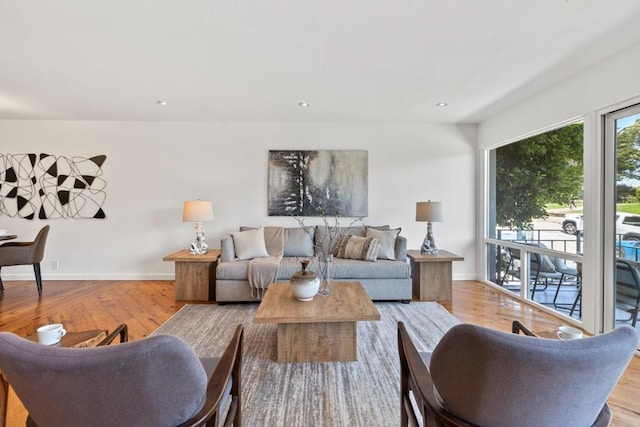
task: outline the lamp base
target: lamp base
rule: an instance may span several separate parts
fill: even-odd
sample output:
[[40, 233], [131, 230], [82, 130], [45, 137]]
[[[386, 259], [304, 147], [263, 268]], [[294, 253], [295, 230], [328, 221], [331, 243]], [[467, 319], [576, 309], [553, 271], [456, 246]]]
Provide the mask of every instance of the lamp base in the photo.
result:
[[197, 240], [199, 239], [195, 239], [190, 245], [189, 249], [190, 253], [190, 254], [195, 255], [206, 254], [208, 251], [208, 245], [203, 241], [201, 242]]
[[424, 254], [436, 254], [438, 253], [438, 249], [436, 247], [435, 249], [425, 248], [424, 244], [421, 248], [421, 253]]
[[195, 227], [196, 234], [196, 238], [192, 241], [189, 248], [190, 254], [195, 255], [206, 254], [208, 251], [208, 246], [205, 240], [205, 233], [204, 229], [201, 224], [201, 222], [196, 222]]
[[432, 229], [432, 223], [428, 221], [427, 230], [427, 234], [425, 238], [421, 247], [421, 254], [434, 254], [439, 253], [435, 243], [434, 235]]

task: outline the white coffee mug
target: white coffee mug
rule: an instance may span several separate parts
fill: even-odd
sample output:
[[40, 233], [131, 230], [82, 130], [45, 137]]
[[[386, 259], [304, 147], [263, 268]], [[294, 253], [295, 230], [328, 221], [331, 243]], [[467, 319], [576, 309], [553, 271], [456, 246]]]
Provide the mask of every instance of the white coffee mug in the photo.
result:
[[580, 339], [583, 335], [582, 331], [576, 328], [567, 325], [563, 325], [558, 327], [558, 336], [560, 339], [567, 340]]
[[58, 343], [61, 339], [66, 333], [66, 331], [62, 324], [50, 324], [38, 328], [37, 330], [38, 342], [45, 345], [52, 345]]

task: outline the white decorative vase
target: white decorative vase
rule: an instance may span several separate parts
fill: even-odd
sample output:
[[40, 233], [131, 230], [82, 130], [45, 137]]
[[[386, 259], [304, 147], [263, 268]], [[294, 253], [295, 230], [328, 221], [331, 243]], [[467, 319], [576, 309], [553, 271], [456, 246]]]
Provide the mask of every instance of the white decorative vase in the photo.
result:
[[315, 273], [307, 270], [308, 260], [301, 261], [302, 266], [302, 270], [296, 273], [291, 277], [290, 281], [292, 288], [292, 292], [298, 301], [311, 301], [318, 291], [320, 286], [320, 280]]

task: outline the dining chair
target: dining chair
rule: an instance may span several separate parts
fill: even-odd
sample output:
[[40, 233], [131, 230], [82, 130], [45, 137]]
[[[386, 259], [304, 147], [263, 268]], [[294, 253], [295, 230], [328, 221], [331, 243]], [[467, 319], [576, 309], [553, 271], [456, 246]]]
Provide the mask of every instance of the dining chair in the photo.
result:
[[155, 335], [136, 341], [114, 345], [75, 349], [45, 346], [6, 332], [0, 332], [0, 368], [29, 413], [26, 426], [46, 427], [51, 426], [175, 426], [228, 425], [241, 426], [241, 375], [243, 328], [239, 324], [221, 357], [199, 358], [186, 342], [173, 335]]
[[[40, 263], [43, 259], [46, 241], [49, 232], [50, 226], [46, 224], [38, 233], [33, 242], [8, 242], [0, 245], [0, 269], [5, 266], [28, 265], [33, 265], [38, 293], [41, 297], [42, 291], [42, 284]], [[0, 275], [0, 293], [4, 292], [4, 287]]]
[[574, 340], [548, 339], [530, 336], [502, 332], [468, 324], [459, 324], [447, 331], [432, 352], [420, 352], [412, 340], [403, 322], [398, 322], [398, 345], [400, 362], [401, 426], [484, 426], [501, 427], [505, 426], [538, 427], [608, 426], [612, 416], [606, 400], [634, 354], [638, 344], [640, 333], [627, 325], [598, 336]]

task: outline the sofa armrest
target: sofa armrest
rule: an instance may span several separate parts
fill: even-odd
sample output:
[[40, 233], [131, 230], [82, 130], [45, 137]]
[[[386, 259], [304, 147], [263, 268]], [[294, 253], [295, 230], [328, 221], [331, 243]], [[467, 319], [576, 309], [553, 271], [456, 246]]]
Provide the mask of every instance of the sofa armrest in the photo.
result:
[[404, 236], [398, 235], [397, 239], [396, 240], [395, 248], [396, 260], [402, 261], [406, 261], [407, 253], [407, 240]]
[[221, 262], [230, 262], [235, 261], [235, 251], [233, 239], [229, 236], [221, 239]]

